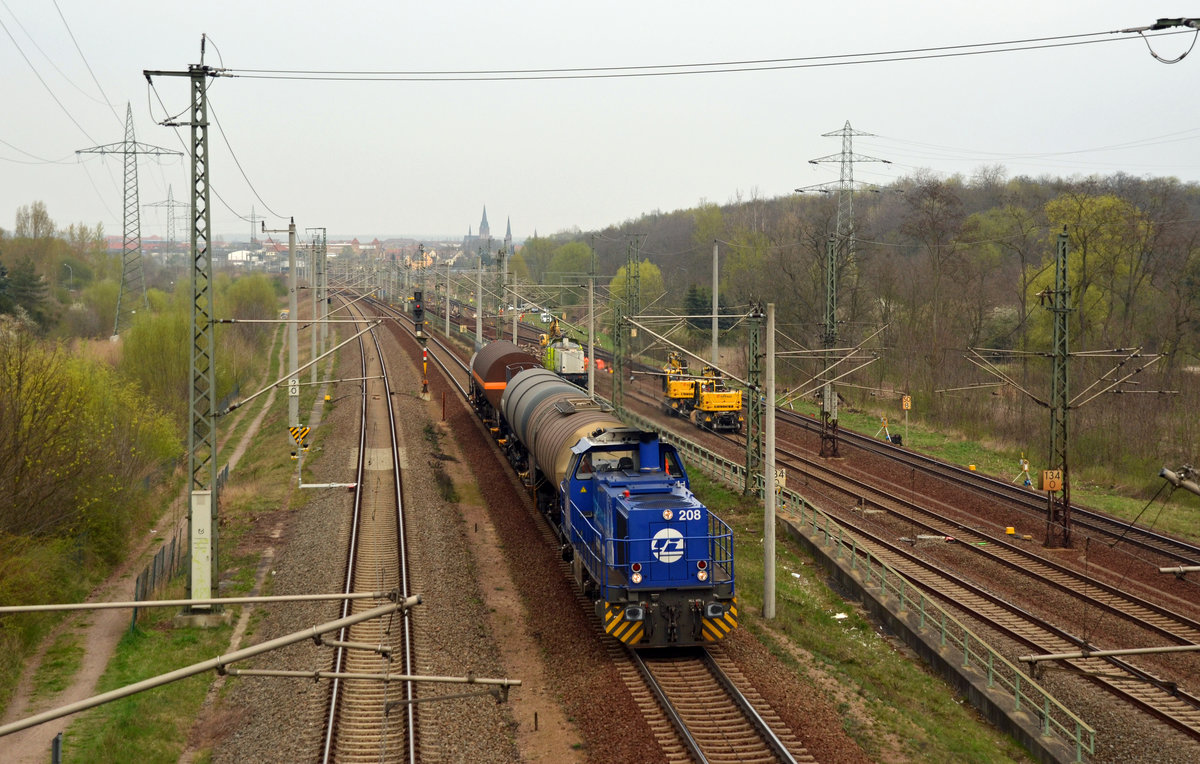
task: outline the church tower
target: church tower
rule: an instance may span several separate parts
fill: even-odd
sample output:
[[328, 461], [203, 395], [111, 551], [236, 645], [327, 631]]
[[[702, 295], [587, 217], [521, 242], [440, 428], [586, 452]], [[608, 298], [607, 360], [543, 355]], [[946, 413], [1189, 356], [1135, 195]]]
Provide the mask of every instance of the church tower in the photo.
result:
[[479, 231], [479, 238], [486, 239], [490, 237], [490, 229], [487, 218], [486, 209], [486, 204], [483, 208], [483, 213]]

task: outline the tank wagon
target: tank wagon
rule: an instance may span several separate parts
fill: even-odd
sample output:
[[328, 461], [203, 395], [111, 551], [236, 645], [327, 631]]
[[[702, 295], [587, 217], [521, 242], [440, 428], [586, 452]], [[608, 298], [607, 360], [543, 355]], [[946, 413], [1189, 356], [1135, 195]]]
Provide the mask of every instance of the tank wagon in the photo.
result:
[[471, 400], [556, 533], [563, 559], [571, 562], [577, 585], [592, 599], [607, 634], [635, 647], [683, 646], [721, 640], [737, 625], [732, 532], [691, 493], [686, 471], [674, 447], [660, 441], [656, 433], [628, 427], [606, 409], [507, 341], [487, 344], [472, 359]]

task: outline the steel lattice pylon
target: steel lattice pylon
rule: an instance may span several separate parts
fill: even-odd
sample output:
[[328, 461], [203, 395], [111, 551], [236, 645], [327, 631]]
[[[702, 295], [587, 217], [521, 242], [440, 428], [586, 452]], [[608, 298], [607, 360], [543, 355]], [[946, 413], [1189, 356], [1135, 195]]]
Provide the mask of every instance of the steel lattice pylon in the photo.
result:
[[[842, 149], [840, 153], [809, 160], [813, 164], [828, 162], [839, 162], [838, 201], [835, 235], [828, 241], [826, 262], [826, 299], [825, 322], [822, 344], [827, 351], [835, 347], [837, 338], [836, 327], [837, 295], [836, 290], [838, 251], [848, 263], [854, 260], [854, 243], [853, 198], [854, 189], [853, 164], [857, 162], [874, 162], [891, 163], [887, 160], [853, 153], [853, 136], [873, 137], [873, 134], [854, 130], [847, 119], [842, 130], [823, 133], [823, 137], [842, 137]], [[822, 426], [820, 456], [827, 457], [839, 457], [836, 393], [832, 381], [825, 381], [822, 398]], [[825, 353], [826, 379], [832, 374], [828, 370], [833, 362], [831, 353]], [[820, 184], [822, 188], [833, 184]]]
[[626, 351], [626, 330], [624, 326], [624, 310], [620, 303], [616, 302], [613, 309], [614, 313], [613, 389], [612, 400], [615, 411], [618, 416], [624, 412], [623, 398], [624, 390], [624, 358]]
[[214, 404], [215, 374], [213, 329], [212, 260], [210, 246], [210, 192], [208, 170], [208, 133], [206, 88], [208, 72], [205, 66], [190, 66], [189, 70], [192, 96], [191, 145], [193, 154], [191, 250], [193, 265], [191, 276], [193, 300], [191, 313], [193, 342], [191, 358], [192, 385], [190, 399], [193, 425], [189, 440], [191, 485], [193, 489], [212, 488], [215, 484], [215, 441], [212, 423]]
[[115, 317], [113, 334], [118, 335], [129, 327], [135, 310], [136, 299], [135, 294], [140, 291], [142, 308], [148, 310], [140, 235], [140, 210], [138, 194], [137, 154], [160, 155], [181, 155], [181, 152], [140, 143], [135, 140], [131, 105], [127, 103], [127, 114], [124, 140], [120, 143], [108, 144], [77, 151], [76, 154], [93, 153], [103, 154], [122, 153], [124, 159], [123, 232], [122, 276]]
[[826, 381], [823, 387], [821, 419], [822, 423], [821, 442], [819, 456], [826, 458], [840, 458], [838, 430], [837, 398], [832, 381], [834, 361], [832, 351], [837, 342], [836, 314], [837, 298], [837, 245], [835, 236], [831, 235], [827, 243], [826, 252], [826, 294], [825, 325], [822, 343], [825, 350], [824, 359]]
[[[190, 248], [192, 263], [190, 282], [192, 298], [191, 317], [192, 349], [190, 363], [189, 411], [191, 422], [188, 438], [188, 455], [190, 483], [189, 516], [189, 553], [191, 557], [188, 585], [191, 600], [203, 600], [211, 598], [213, 575], [218, 571], [218, 518], [219, 496], [216, 469], [214, 321], [213, 281], [210, 242], [211, 221], [207, 103], [207, 78], [219, 73], [202, 63], [189, 66], [187, 71], [143, 71], [148, 81], [154, 76], [189, 77], [191, 97], [190, 118], [186, 123], [163, 123], [170, 127], [189, 126], [191, 139], [191, 219]], [[201, 610], [208, 611], [210, 606], [195, 606]], [[202, 41], [201, 62], [204, 50]]]
[[764, 370], [763, 341], [762, 335], [764, 315], [761, 306], [755, 306], [749, 316], [748, 335], [747, 408], [745, 481], [742, 493], [749, 495], [755, 491], [754, 475], [761, 473], [765, 462], [763, 440], [765, 432], [765, 403], [763, 399], [764, 386], [763, 381]]
[[1048, 466], [1052, 470], [1061, 470], [1061, 491], [1048, 491], [1047, 529], [1045, 543], [1047, 547], [1071, 547], [1070, 512], [1070, 488], [1067, 453], [1068, 449], [1069, 388], [1068, 381], [1070, 291], [1067, 279], [1068, 236], [1065, 230], [1058, 235], [1055, 268], [1055, 284], [1052, 300], [1053, 325], [1052, 354], [1053, 371], [1050, 407], [1050, 450]]
[[173, 247], [176, 243], [176, 218], [175, 209], [179, 208], [190, 209], [189, 203], [175, 201], [173, 194], [173, 187], [169, 184], [167, 199], [164, 201], [147, 204], [146, 207], [165, 207], [167, 211], [167, 227], [169, 244]]

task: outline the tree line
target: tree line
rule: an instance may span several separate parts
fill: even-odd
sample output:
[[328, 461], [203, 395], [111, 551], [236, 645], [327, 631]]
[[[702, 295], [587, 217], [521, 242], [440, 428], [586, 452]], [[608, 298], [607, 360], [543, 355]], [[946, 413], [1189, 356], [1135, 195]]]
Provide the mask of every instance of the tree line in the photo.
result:
[[[785, 347], [820, 348], [824, 329], [826, 260], [830, 236], [835, 235], [838, 345], [851, 348], [875, 335], [864, 348], [878, 357], [868, 369], [847, 379], [842, 393], [855, 406], [884, 413], [897, 408], [900, 393], [911, 394], [916, 408], [933, 422], [1042, 452], [1047, 441], [1048, 414], [1041, 402], [1048, 398], [1051, 313], [1045, 308], [1058, 234], [1065, 231], [1068, 237], [1071, 351], [1121, 350], [1110, 357], [1081, 357], [1071, 361], [1071, 389], [1078, 391], [1107, 376], [1142, 366], [1147, 359], [1120, 360], [1135, 348], [1161, 356], [1118, 395], [1104, 396], [1073, 412], [1075, 467], [1102, 475], [1122, 464], [1154, 485], [1155, 463], [1194, 462], [1200, 437], [1193, 423], [1200, 367], [1200, 185], [1171, 178], [1139, 178], [1121, 174], [1080, 178], [1010, 178], [994, 166], [967, 178], [918, 173], [853, 199], [852, 237], [837, 237], [838, 194], [798, 194], [769, 199], [753, 194], [720, 204], [703, 201], [692, 209], [652, 213], [594, 232], [570, 231], [527, 242], [521, 253], [533, 282], [559, 271], [578, 271], [594, 257], [601, 284], [611, 279], [611, 300], [621, 299], [630, 248], [660, 276], [664, 295], [657, 305], [691, 315], [707, 296], [701, 313], [710, 313], [712, 243], [717, 242], [720, 265], [719, 297], [730, 313], [744, 313], [750, 304], [774, 303]], [[974, 347], [1032, 396], [1001, 386], [966, 358]], [[818, 371], [814, 362], [789, 361], [780, 365], [781, 384], [800, 383]], [[693, 346], [703, 349], [709, 322], [697, 321], [689, 329]], [[1154, 444], [1131, 455], [1130, 443]], [[1031, 355], [1006, 355], [997, 351], [1025, 351]]]
[[[188, 263], [169, 264], [144, 256], [149, 310], [138, 310], [130, 328], [115, 342], [110, 340], [121, 279], [122, 252], [107, 252], [102, 229], [81, 224], [58, 228], [41, 202], [18, 209], [13, 230], [0, 229], [0, 600], [8, 604], [75, 600], [125, 556], [132, 535], [143, 533], [174, 497], [170, 489], [187, 486], [182, 466], [189, 418], [191, 327]], [[272, 331], [267, 323], [217, 326], [216, 386], [218, 399], [262, 371], [261, 357], [269, 344]], [[223, 317], [274, 318], [283, 286], [262, 273], [237, 279], [223, 273], [215, 280], [214, 307]], [[21, 656], [46, 628], [47, 617], [0, 616], [0, 707], [16, 677]]]

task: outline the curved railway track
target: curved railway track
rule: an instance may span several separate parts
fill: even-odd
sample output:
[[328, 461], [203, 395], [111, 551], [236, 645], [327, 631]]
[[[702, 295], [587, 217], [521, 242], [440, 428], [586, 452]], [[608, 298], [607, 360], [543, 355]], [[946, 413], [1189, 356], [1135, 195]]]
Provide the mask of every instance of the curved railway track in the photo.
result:
[[[1087, 641], [1033, 614], [915, 554], [910, 547], [890, 541], [853, 520], [839, 517], [839, 524], [854, 535], [861, 546], [902, 574], [911, 582], [959, 612], [964, 617], [976, 621], [1032, 650], [1042, 654], [1057, 654], [1073, 651], [1099, 649]], [[1200, 739], [1200, 698], [1181, 690], [1174, 684], [1117, 657], [1092, 657], [1064, 661], [1071, 669], [1089, 677], [1113, 694], [1178, 729]], [[1137, 624], [1136, 618], [1127, 614], [1131, 623]], [[1177, 640], [1181, 639], [1177, 633], [1168, 631]]]
[[1088, 576], [1034, 553], [1026, 547], [992, 535], [979, 533], [928, 506], [877, 488], [865, 482], [827, 468], [821, 463], [782, 446], [775, 449], [783, 458], [779, 463], [800, 468], [806, 477], [848, 497], [857, 497], [859, 510], [878, 508], [928, 534], [952, 538], [966, 545], [971, 550], [1020, 574], [1032, 577], [1036, 583], [1054, 588], [1085, 601], [1090, 605], [1120, 616], [1147, 629], [1176, 644], [1200, 643], [1200, 622], [1155, 603]]
[[[746, 688], [748, 683], [719, 647], [673, 654], [669, 657], [655, 656], [628, 649], [615, 640], [604, 640], [604, 648], [662, 749], [665, 762], [811, 762], [815, 760], [755, 691]], [[437, 332], [426, 332], [429, 361], [437, 365], [453, 386], [465, 397], [469, 370], [462, 352], [438, 338]], [[596, 634], [603, 630], [590, 600], [576, 591], [577, 602]], [[408, 316], [382, 305], [376, 306], [398, 320], [399, 325], [411, 332]], [[557, 545], [557, 539], [546, 523], [537, 523], [544, 544]], [[569, 563], [560, 563], [560, 573], [569, 581], [572, 576]]]
[[[368, 621], [340, 631], [333, 664], [336, 676], [332, 682], [319, 760], [324, 761], [418, 761], [420, 752], [413, 682], [362, 677], [396, 674], [414, 675], [412, 622], [407, 611], [394, 618]], [[345, 592], [397, 590], [406, 598], [412, 590], [405, 549], [400, 465], [390, 387], [378, 338], [371, 331], [369, 343], [360, 336], [362, 400], [353, 518], [346, 566]], [[348, 615], [369, 606], [365, 600], [345, 600], [341, 615]]]
[[[832, 463], [807, 457], [785, 447], [777, 446], [777, 465], [799, 469], [809, 487], [816, 484], [835, 505], [854, 506], [855, 512], [838, 512], [838, 522], [867, 548], [915, 584], [963, 614], [1029, 649], [1046, 654], [1099, 649], [1083, 639], [987, 591], [915, 554], [911, 546], [894, 543], [865, 525], [867, 508], [883, 509], [915, 531], [956, 539], [966, 549], [1029, 579], [1036, 586], [1052, 587], [1087, 605], [1119, 616], [1132, 628], [1142, 629], [1156, 639], [1179, 645], [1200, 644], [1200, 622], [1082, 574], [994, 536], [976, 533], [954, 520], [912, 500], [888, 493], [847, 475]], [[1111, 693], [1189, 735], [1200, 739], [1200, 698], [1179, 689], [1175, 684], [1120, 658], [1109, 659], [1093, 657], [1064, 662], [1069, 669], [1084, 674]], [[709, 433], [729, 443], [745, 444], [730, 436]], [[656, 399], [637, 395], [648, 406], [658, 406]]]

